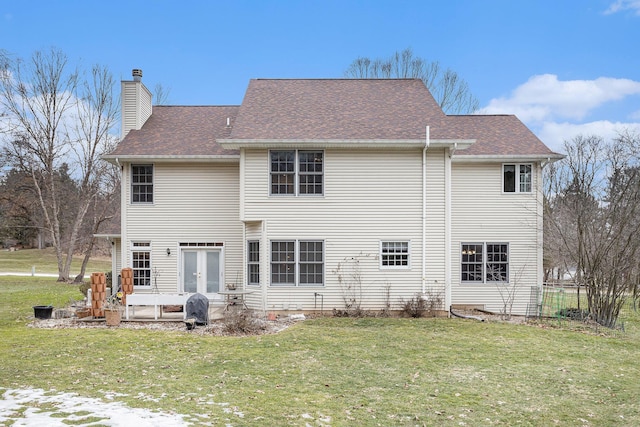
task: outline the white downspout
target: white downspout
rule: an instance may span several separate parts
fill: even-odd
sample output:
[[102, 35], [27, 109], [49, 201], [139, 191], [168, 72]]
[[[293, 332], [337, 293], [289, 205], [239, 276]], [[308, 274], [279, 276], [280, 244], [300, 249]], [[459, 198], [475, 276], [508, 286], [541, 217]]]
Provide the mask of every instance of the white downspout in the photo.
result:
[[[127, 227], [128, 206], [127, 201], [127, 194], [126, 190], [128, 183], [128, 169], [125, 171], [125, 165], [120, 164], [119, 160], [117, 157], [115, 160], [120, 169], [121, 177], [121, 232], [120, 247], [121, 255], [120, 266], [122, 270], [128, 266], [127, 259], [128, 246], [126, 244], [128, 238]], [[116, 272], [118, 275], [120, 272]]]
[[444, 255], [445, 265], [445, 309], [450, 312], [452, 300], [452, 257], [451, 255], [452, 249], [451, 245], [452, 239], [452, 184], [451, 157], [457, 148], [457, 144], [454, 144], [453, 150], [449, 149], [449, 153], [445, 153], [445, 237], [445, 251]]
[[426, 294], [426, 248], [427, 244], [426, 229], [427, 192], [427, 173], [426, 169], [427, 161], [427, 152], [430, 142], [430, 127], [426, 125], [426, 134], [425, 145], [422, 154], [422, 227], [422, 294]]
[[[268, 304], [268, 282], [270, 274], [270, 265], [268, 259], [268, 257], [260, 255], [260, 286], [261, 300], [263, 312], [266, 314], [269, 309]], [[269, 237], [268, 230], [268, 223], [266, 219], [263, 219], [261, 223], [260, 246], [260, 254], [265, 254], [270, 253], [268, 238]]]

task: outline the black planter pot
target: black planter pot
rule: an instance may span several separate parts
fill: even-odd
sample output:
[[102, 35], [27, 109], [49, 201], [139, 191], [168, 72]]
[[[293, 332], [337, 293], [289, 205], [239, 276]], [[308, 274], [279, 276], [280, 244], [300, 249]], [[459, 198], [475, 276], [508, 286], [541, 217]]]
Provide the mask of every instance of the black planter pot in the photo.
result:
[[33, 306], [35, 318], [40, 319], [50, 319], [52, 314], [53, 306], [49, 305], [47, 306]]

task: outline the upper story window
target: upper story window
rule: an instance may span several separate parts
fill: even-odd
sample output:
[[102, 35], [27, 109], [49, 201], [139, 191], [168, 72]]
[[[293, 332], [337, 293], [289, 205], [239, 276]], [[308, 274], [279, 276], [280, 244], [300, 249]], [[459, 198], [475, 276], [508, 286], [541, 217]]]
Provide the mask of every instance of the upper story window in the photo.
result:
[[319, 150], [272, 150], [270, 153], [270, 195], [290, 195], [294, 196], [303, 195], [323, 195], [323, 151]]
[[149, 164], [144, 165], [132, 165], [131, 182], [131, 199], [132, 203], [153, 203], [153, 165]]
[[503, 164], [503, 192], [510, 193], [530, 193], [532, 190], [532, 164]]

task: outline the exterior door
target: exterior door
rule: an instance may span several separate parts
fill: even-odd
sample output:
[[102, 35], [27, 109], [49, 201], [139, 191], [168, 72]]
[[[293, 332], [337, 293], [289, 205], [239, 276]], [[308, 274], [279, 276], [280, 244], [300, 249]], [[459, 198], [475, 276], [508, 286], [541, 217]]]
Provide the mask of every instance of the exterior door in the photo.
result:
[[182, 269], [183, 291], [188, 293], [217, 294], [220, 289], [220, 284], [223, 283], [221, 263], [222, 257], [221, 250], [217, 249], [186, 249], [182, 251]]

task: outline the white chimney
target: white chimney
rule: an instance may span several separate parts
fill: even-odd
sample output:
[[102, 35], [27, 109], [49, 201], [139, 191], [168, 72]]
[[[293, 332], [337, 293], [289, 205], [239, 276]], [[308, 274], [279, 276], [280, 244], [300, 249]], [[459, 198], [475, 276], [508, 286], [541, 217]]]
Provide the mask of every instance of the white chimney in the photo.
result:
[[152, 114], [152, 94], [144, 85], [141, 81], [142, 77], [142, 69], [132, 69], [133, 81], [122, 81], [121, 84], [121, 138], [124, 138], [130, 130], [139, 130]]

